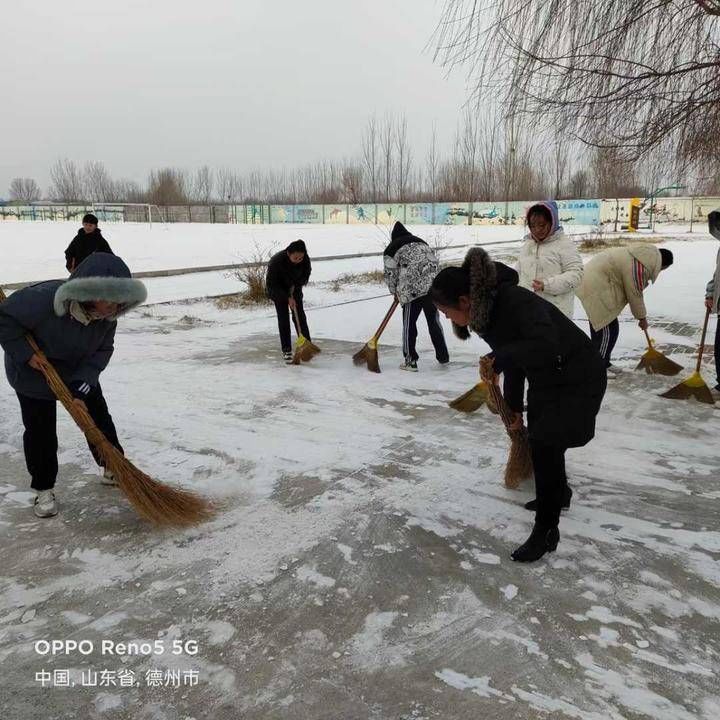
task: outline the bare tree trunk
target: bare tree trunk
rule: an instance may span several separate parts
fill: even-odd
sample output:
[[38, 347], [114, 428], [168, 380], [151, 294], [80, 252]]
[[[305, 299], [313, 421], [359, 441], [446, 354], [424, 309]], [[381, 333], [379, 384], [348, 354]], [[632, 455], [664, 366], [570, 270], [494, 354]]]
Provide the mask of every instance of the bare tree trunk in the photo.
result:
[[398, 121], [396, 127], [396, 148], [397, 156], [396, 168], [397, 182], [396, 186], [397, 198], [401, 203], [407, 201], [407, 188], [412, 164], [411, 151], [408, 139], [408, 131], [407, 118], [404, 114]]
[[380, 140], [382, 175], [383, 193], [385, 202], [390, 202], [392, 198], [391, 192], [392, 188], [394, 161], [394, 120], [389, 114], [384, 117], [383, 123], [380, 129]]

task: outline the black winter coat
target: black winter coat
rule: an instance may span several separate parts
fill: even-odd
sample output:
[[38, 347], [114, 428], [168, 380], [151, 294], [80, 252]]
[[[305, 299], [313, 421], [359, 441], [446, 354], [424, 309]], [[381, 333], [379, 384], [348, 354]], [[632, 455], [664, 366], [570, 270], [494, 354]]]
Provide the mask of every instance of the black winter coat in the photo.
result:
[[531, 291], [517, 286], [517, 273], [501, 263], [496, 263], [497, 285], [490, 304], [487, 325], [481, 335], [494, 352], [494, 365], [496, 372], [504, 374], [504, 394], [509, 405], [516, 413], [523, 410], [524, 378], [528, 382], [527, 405], [528, 432], [532, 441], [566, 448], [586, 445], [594, 436], [595, 422], [606, 388], [606, 371], [602, 361], [587, 335], [557, 308]]
[[85, 233], [84, 229], [80, 228], [77, 234], [65, 251], [66, 263], [67, 270], [71, 272], [76, 268], [91, 254], [95, 252], [101, 252], [113, 254], [112, 250], [106, 240], [102, 235], [100, 229], [96, 228], [92, 233]]
[[298, 264], [292, 264], [285, 249], [272, 256], [268, 264], [266, 278], [266, 290], [269, 297], [274, 300], [288, 300], [293, 287], [295, 297], [302, 297], [302, 287], [308, 283], [312, 271], [310, 258], [306, 253], [302, 262]]

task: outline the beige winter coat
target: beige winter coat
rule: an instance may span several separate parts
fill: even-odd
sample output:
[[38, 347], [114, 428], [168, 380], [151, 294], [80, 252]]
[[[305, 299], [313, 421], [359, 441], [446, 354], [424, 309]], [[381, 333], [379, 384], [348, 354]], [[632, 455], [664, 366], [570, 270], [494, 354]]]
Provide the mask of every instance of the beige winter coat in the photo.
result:
[[536, 293], [557, 307], [567, 316], [572, 319], [573, 315], [575, 292], [583, 278], [583, 262], [574, 242], [559, 229], [539, 244], [528, 234], [521, 249], [516, 266], [519, 276], [519, 285], [532, 291], [534, 279], [541, 280], [544, 284], [544, 291]]
[[[598, 331], [618, 317], [626, 305], [630, 304], [630, 309], [634, 317], [639, 320], [648, 317], [643, 297], [643, 291], [651, 282], [655, 282], [661, 269], [661, 253], [655, 246], [648, 244], [635, 244], [625, 247], [605, 250], [590, 260], [585, 267], [584, 277], [577, 292], [593, 328]], [[644, 267], [638, 267], [634, 261]]]

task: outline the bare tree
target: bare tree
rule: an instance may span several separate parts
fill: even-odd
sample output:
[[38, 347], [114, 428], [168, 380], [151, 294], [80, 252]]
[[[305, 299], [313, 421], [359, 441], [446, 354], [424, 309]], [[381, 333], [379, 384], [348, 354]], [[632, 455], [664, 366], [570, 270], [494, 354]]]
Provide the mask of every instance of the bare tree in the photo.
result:
[[685, 161], [691, 162], [720, 156], [717, 139], [720, 135], [720, 44], [718, 40], [719, 0], [660, 0], [650, 3], [621, 0], [589, 0], [581, 5], [573, 2], [532, 0], [446, 0], [443, 18], [438, 30], [436, 55], [447, 66], [468, 64], [476, 79], [476, 92], [482, 99], [499, 98], [509, 115], [526, 114], [547, 128], [564, 127], [589, 145], [620, 148], [627, 157], [638, 157], [665, 143]]
[[114, 202], [143, 203], [147, 202], [146, 194], [142, 187], [136, 181], [125, 179], [120, 179], [114, 183], [115, 189], [115, 196], [112, 201]]
[[432, 126], [432, 133], [426, 156], [425, 165], [427, 182], [430, 200], [432, 202], [437, 202], [437, 196], [440, 159], [439, 154], [437, 134], [437, 124], [434, 122]]
[[15, 178], [10, 182], [9, 193], [9, 197], [11, 201], [23, 203], [29, 203], [34, 202], [40, 199], [41, 191], [36, 181], [32, 178]]
[[56, 160], [50, 170], [51, 185], [50, 192], [53, 199], [66, 203], [71, 202], [78, 202], [84, 200], [82, 173], [75, 162], [66, 158]]
[[358, 204], [363, 201], [363, 167], [359, 162], [347, 160], [343, 164], [341, 173], [342, 191], [342, 195], [337, 199], [343, 202], [347, 202], [353, 204]]
[[587, 171], [583, 169], [580, 169], [571, 175], [569, 182], [569, 192], [571, 197], [576, 198], [582, 198], [586, 197], [589, 190], [589, 176]]
[[85, 199], [92, 202], [111, 202], [123, 199], [117, 196], [115, 184], [112, 179], [107, 169], [103, 163], [98, 161], [92, 161], [85, 164], [83, 172], [83, 194]]
[[205, 165], [196, 170], [193, 177], [189, 194], [191, 200], [208, 206], [213, 201], [214, 179], [214, 172], [209, 166]]
[[149, 177], [147, 196], [147, 201], [157, 205], [173, 205], [188, 204], [188, 183], [185, 171], [175, 168], [164, 168], [157, 170], [152, 170]]
[[243, 197], [243, 181], [241, 177], [231, 169], [225, 167], [218, 170], [216, 174], [216, 186], [218, 198], [223, 202], [230, 203], [236, 203]]
[[618, 150], [613, 148], [597, 148], [594, 152], [590, 161], [596, 192], [600, 197], [609, 198], [643, 196], [644, 192], [636, 176], [636, 169], [633, 162], [624, 158]]
[[412, 156], [408, 138], [408, 129], [407, 118], [404, 114], [397, 122], [395, 135], [396, 157], [396, 197], [401, 202], [407, 201], [407, 191], [411, 173], [412, 160]]
[[379, 142], [381, 153], [381, 172], [383, 197], [386, 202], [390, 201], [392, 197], [392, 185], [394, 166], [394, 139], [395, 135], [394, 128], [395, 123], [391, 115], [387, 113], [380, 128]]
[[563, 197], [566, 182], [569, 160], [569, 152], [567, 138], [563, 137], [560, 133], [556, 133], [552, 142], [549, 163], [549, 168], [553, 186], [552, 197], [556, 199]]
[[368, 121], [362, 136], [362, 158], [363, 168], [366, 179], [366, 184], [370, 190], [370, 197], [366, 199], [372, 202], [377, 202], [378, 198], [379, 177], [378, 162], [379, 157], [378, 142], [378, 130], [376, 117], [374, 115], [368, 119]]
[[477, 199], [488, 201], [500, 197], [500, 191], [497, 184], [497, 159], [501, 143], [499, 136], [499, 123], [495, 111], [482, 114], [480, 121], [478, 132], [477, 171]]

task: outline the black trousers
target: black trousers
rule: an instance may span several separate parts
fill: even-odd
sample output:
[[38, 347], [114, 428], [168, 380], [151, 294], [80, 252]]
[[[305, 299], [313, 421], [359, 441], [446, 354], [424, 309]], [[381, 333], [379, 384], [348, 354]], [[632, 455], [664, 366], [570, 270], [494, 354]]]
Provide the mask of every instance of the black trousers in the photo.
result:
[[565, 463], [565, 456], [566, 448], [531, 441], [531, 452], [533, 463], [535, 479], [537, 506], [535, 521], [536, 525], [545, 528], [551, 528], [559, 525], [563, 495], [567, 482]]
[[610, 367], [611, 363], [611, 355], [619, 335], [619, 323], [617, 318], [597, 332], [590, 323], [591, 340], [595, 348], [599, 353], [603, 359], [606, 367]]
[[[276, 309], [282, 352], [292, 352], [292, 347], [290, 320], [291, 311], [286, 298], [277, 299], [273, 298]], [[307, 340], [311, 340], [311, 338], [303, 305], [303, 296], [295, 293], [294, 297], [296, 304], [296, 312], [300, 327], [300, 331]]]
[[[57, 450], [58, 446], [56, 427], [56, 401], [35, 399], [18, 393], [24, 427], [23, 444], [27, 469], [31, 476], [31, 488], [37, 491], [49, 490], [54, 487], [58, 470]], [[84, 401], [93, 420], [109, 441], [122, 452], [122, 448], [118, 440], [116, 430], [101, 389], [99, 385], [92, 390]], [[93, 446], [87, 443], [98, 465], [102, 464], [99, 456]]]
[[436, 359], [442, 363], [449, 361], [449, 355], [437, 309], [428, 294], [403, 305], [403, 352], [406, 363], [417, 361], [419, 356], [416, 351], [417, 329], [417, 321], [421, 311], [424, 312], [432, 342], [435, 349]]

